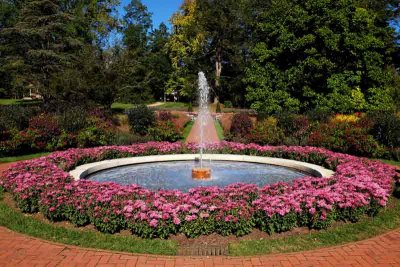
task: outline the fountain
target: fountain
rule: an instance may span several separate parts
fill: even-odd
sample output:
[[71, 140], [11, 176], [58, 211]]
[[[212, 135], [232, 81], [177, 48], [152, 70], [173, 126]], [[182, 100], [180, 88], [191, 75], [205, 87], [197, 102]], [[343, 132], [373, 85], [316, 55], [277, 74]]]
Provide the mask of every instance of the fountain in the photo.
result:
[[129, 185], [134, 184], [150, 190], [181, 190], [185, 192], [197, 187], [216, 186], [220, 188], [239, 183], [253, 184], [259, 187], [280, 182], [288, 182], [306, 175], [321, 177], [330, 177], [332, 172], [315, 165], [290, 160], [243, 155], [225, 154], [206, 154], [206, 145], [212, 138], [209, 132], [214, 123], [208, 109], [209, 89], [204, 73], [200, 72], [198, 81], [199, 95], [199, 110], [193, 133], [195, 142], [199, 144], [199, 154], [177, 154], [142, 156], [133, 156], [125, 158], [102, 161], [82, 165], [71, 171], [71, 175], [76, 179], [87, 179], [99, 182], [111, 182], [123, 185]]
[[199, 105], [198, 118], [200, 126], [200, 140], [199, 144], [200, 152], [200, 168], [192, 168], [192, 179], [211, 179], [211, 168], [204, 168], [203, 163], [203, 154], [205, 146], [204, 133], [204, 128], [207, 120], [210, 115], [208, 107], [209, 101], [209, 87], [204, 73], [199, 71], [198, 78]]

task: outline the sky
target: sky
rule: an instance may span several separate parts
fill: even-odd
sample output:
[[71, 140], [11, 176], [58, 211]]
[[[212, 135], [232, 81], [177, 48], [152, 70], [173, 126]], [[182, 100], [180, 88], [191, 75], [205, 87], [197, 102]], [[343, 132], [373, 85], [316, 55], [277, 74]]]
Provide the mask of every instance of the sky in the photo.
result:
[[[180, 6], [182, 2], [182, 0], [142, 0], [142, 3], [147, 6], [149, 11], [153, 14], [152, 19], [154, 28], [158, 28], [159, 24], [162, 22], [166, 23], [169, 28], [169, 19], [173, 13], [177, 11]], [[123, 11], [123, 7], [127, 5], [130, 1], [131, 0], [121, 0], [121, 6], [119, 10], [121, 16], [122, 14], [123, 16], [124, 9]]]

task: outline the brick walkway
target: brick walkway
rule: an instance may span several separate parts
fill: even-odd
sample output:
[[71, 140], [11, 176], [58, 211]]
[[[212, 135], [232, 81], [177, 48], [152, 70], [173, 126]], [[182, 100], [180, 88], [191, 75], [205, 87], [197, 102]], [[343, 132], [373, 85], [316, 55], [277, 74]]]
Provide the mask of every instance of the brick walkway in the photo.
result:
[[[204, 142], [207, 143], [213, 143], [221, 141], [219, 140], [217, 132], [215, 128], [214, 121], [211, 115], [209, 117], [208, 115], [206, 122], [205, 121], [204, 138]], [[196, 120], [186, 140], [187, 143], [199, 143], [200, 141], [200, 121]]]
[[141, 255], [109, 252], [51, 243], [22, 235], [0, 227], [0, 266], [138, 266], [146, 267], [166, 266], [184, 266], [188, 267], [207, 266], [233, 267], [248, 266], [361, 266], [400, 266], [400, 229], [374, 238], [347, 245], [321, 249], [306, 252], [253, 257], [176, 257]]

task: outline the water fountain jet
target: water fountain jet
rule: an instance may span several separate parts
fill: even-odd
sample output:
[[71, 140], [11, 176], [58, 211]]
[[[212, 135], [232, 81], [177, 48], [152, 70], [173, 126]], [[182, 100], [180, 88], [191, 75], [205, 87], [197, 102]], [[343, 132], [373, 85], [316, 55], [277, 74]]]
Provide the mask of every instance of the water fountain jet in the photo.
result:
[[198, 78], [199, 105], [198, 117], [200, 128], [200, 140], [199, 144], [200, 152], [200, 168], [192, 168], [192, 178], [201, 180], [206, 179], [211, 179], [211, 168], [203, 168], [203, 154], [205, 146], [204, 133], [204, 129], [208, 116], [210, 116], [208, 108], [209, 100], [209, 87], [204, 73], [199, 71]]

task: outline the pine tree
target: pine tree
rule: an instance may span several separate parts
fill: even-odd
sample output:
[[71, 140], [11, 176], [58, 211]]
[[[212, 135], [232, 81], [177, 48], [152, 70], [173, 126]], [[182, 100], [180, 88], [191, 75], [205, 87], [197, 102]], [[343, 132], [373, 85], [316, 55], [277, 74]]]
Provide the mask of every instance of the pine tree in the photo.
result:
[[73, 14], [62, 11], [61, 2], [57, 0], [26, 0], [20, 12], [19, 16], [15, 25], [2, 29], [0, 33], [1, 49], [6, 55], [5, 69], [13, 73], [13, 80], [14, 86], [19, 86], [23, 88], [34, 88], [43, 96], [45, 100], [52, 98], [51, 91], [49, 86], [51, 77], [62, 71], [66, 67], [72, 64], [76, 57], [75, 52], [80, 49], [83, 43], [73, 26], [74, 18]]

